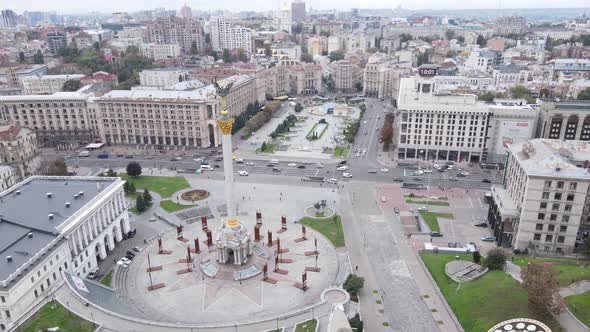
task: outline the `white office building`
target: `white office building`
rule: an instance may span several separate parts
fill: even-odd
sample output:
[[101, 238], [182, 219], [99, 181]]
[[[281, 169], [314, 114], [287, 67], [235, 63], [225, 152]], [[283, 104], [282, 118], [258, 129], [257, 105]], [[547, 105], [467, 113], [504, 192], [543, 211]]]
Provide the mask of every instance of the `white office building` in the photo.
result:
[[50, 94], [62, 91], [63, 86], [66, 81], [71, 80], [79, 80], [86, 75], [80, 74], [71, 74], [67, 75], [53, 75], [33, 76], [29, 76], [21, 77], [21, 81], [23, 94], [30, 95]]
[[33, 176], [1, 193], [0, 220], [0, 253], [2, 261], [0, 265], [0, 331], [11, 330], [21, 323], [24, 316], [38, 304], [46, 300], [63, 282], [62, 273], [66, 271], [77, 277], [84, 277], [97, 269], [99, 261], [106, 259], [108, 254], [132, 229], [123, 190], [124, 181], [119, 178], [87, 177], [45, 177]]
[[590, 173], [588, 169], [589, 153], [586, 142], [543, 139], [535, 139], [508, 145], [508, 154], [503, 184], [492, 186], [492, 200], [488, 214], [488, 220], [499, 245], [516, 249], [550, 253], [572, 253], [577, 241], [588, 235], [588, 191], [590, 187]]
[[139, 47], [140, 52], [144, 57], [152, 59], [156, 61], [169, 58], [175, 58], [180, 56], [181, 54], [180, 46], [177, 44], [164, 44], [147, 43], [143, 44], [140, 44]]
[[191, 79], [187, 70], [180, 68], [158, 68], [156, 69], [145, 69], [141, 71], [139, 75], [140, 79], [140, 85], [144, 86], [162, 88], [173, 85], [177, 83], [189, 80]]

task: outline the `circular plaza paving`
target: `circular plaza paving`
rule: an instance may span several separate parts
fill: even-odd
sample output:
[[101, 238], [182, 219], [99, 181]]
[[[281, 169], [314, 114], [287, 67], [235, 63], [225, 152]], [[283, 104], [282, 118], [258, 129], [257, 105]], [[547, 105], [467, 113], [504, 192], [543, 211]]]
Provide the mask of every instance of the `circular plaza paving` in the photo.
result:
[[[245, 267], [216, 264], [215, 246], [208, 249], [206, 243], [207, 238], [200, 221], [184, 226], [183, 239], [179, 239], [176, 230], [167, 233], [162, 236], [162, 250], [159, 254], [158, 241], [154, 241], [137, 256], [127, 272], [125, 294], [119, 294], [151, 320], [185, 324], [212, 325], [237, 324], [272, 318], [298, 312], [322, 301], [322, 293], [333, 285], [338, 271], [338, 260], [335, 249], [325, 237], [307, 227], [304, 240], [301, 225], [290, 225], [287, 231], [276, 233], [281, 229], [280, 218], [267, 218], [276, 221], [263, 223], [260, 232], [261, 242], [254, 242], [255, 219], [242, 217], [241, 221], [252, 235], [252, 253]], [[207, 227], [211, 230], [214, 240], [222, 221], [209, 219]], [[275, 266], [276, 238], [280, 238], [279, 267]], [[307, 290], [303, 291], [298, 286], [306, 269], [307, 281]], [[268, 246], [268, 233], [271, 229], [274, 244]], [[198, 238], [200, 253], [194, 253], [195, 238]], [[191, 262], [187, 262], [187, 246], [191, 249]], [[267, 278], [264, 282], [263, 266], [267, 265]], [[148, 255], [153, 272], [148, 273]], [[150, 284], [161, 288], [149, 291]], [[314, 271], [317, 264], [319, 272]]]

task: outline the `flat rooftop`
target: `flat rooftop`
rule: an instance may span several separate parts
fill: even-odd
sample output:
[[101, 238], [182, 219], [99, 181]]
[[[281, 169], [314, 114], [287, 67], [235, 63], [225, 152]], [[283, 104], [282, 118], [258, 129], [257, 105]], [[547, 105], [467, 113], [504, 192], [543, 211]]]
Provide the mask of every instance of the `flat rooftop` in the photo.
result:
[[[0, 194], [0, 280], [4, 280], [59, 236], [56, 227], [60, 225], [89, 202], [107, 187], [117, 180], [112, 178], [52, 177], [31, 177]], [[6, 256], [12, 256], [13, 262], [7, 262]], [[77, 199], [73, 196], [81, 193], [85, 193]], [[66, 202], [70, 202], [70, 208], [66, 207]], [[47, 193], [52, 193], [49, 199]], [[48, 218], [51, 213], [53, 218]]]
[[211, 85], [191, 91], [157, 90], [113, 90], [101, 97], [96, 99], [97, 101], [110, 100], [146, 100], [155, 102], [159, 101], [164, 102], [195, 101], [214, 100], [216, 96], [215, 88]]
[[514, 155], [525, 172], [530, 176], [552, 177], [565, 178], [572, 178], [590, 180], [590, 174], [588, 170], [577, 166], [590, 159], [590, 143], [581, 141], [546, 139], [535, 139], [507, 145], [509, 150]]

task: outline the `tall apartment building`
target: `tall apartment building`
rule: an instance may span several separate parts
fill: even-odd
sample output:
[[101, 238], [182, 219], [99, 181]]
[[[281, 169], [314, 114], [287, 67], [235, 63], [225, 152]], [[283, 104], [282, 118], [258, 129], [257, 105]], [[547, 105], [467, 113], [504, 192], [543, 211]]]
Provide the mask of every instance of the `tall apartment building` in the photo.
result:
[[590, 185], [590, 174], [588, 167], [589, 155], [586, 142], [543, 139], [535, 139], [508, 145], [508, 153], [503, 184], [492, 186], [492, 200], [488, 213], [488, 221], [499, 244], [521, 250], [525, 249], [551, 253], [572, 253], [576, 244], [576, 240], [588, 235], [589, 227], [588, 208], [588, 200]]
[[57, 52], [60, 48], [64, 48], [68, 46], [68, 42], [67, 35], [65, 32], [59, 31], [55, 30], [57, 31], [48, 32], [46, 38], [48, 51], [53, 54], [56, 54]]
[[312, 36], [314, 37], [310, 37], [307, 41], [307, 53], [311, 55], [313, 57], [317, 56], [321, 56], [325, 53], [328, 52], [328, 40], [329, 39], [324, 36]]
[[252, 33], [251, 29], [239, 26], [233, 26], [223, 17], [212, 17], [210, 21], [210, 26], [211, 46], [213, 50], [220, 51], [226, 49], [231, 50], [240, 48], [250, 55], [253, 51], [252, 40]]
[[293, 22], [301, 22], [305, 20], [306, 16], [306, 4], [304, 0], [293, 0], [291, 4], [291, 18]]
[[139, 44], [139, 49], [142, 55], [147, 58], [153, 59], [156, 61], [169, 58], [175, 58], [180, 56], [181, 54], [180, 46], [177, 44], [161, 44], [149, 43]]
[[477, 49], [470, 52], [469, 56], [465, 62], [465, 67], [486, 72], [491, 72], [492, 69], [502, 64], [503, 62], [502, 57], [502, 53], [498, 51], [482, 49]]
[[527, 23], [526, 18], [522, 17], [514, 16], [509, 16], [507, 17], [502, 17], [497, 19], [494, 25], [494, 32], [498, 35], [519, 34], [524, 34], [527, 30]]
[[363, 72], [363, 94], [368, 97], [379, 98], [392, 97], [397, 99], [399, 92], [400, 80], [402, 75], [409, 74], [410, 70], [407, 68], [403, 68], [391, 60], [383, 57], [375, 56], [371, 56], [368, 60]]
[[101, 97], [95, 99], [95, 112], [91, 118], [97, 123], [101, 133], [106, 142], [114, 144], [136, 144], [156, 146], [166, 146], [179, 149], [217, 146], [222, 143], [220, 133], [215, 125], [215, 121], [219, 112], [219, 100], [216, 96], [215, 90], [211, 85], [194, 91], [129, 90], [114, 90]]
[[333, 73], [332, 78], [333, 78], [336, 91], [343, 93], [351, 93], [358, 92], [357, 88], [362, 81], [363, 77], [363, 73], [362, 68], [357, 64], [349, 60], [345, 59], [344, 60], [340, 60], [330, 63], [331, 68]]
[[533, 137], [538, 111], [532, 107], [497, 103], [489, 104], [477, 101], [477, 95], [461, 94], [437, 93], [436, 82], [433, 72], [427, 71], [421, 76], [405, 77], [401, 79], [398, 107], [400, 114], [398, 122], [399, 130], [396, 136], [398, 159], [450, 161], [459, 162], [502, 162], [506, 153], [505, 144], [522, 141]]
[[40, 146], [54, 146], [61, 142], [93, 142], [101, 137], [91, 121], [88, 108], [91, 96], [76, 92], [60, 92], [50, 95], [0, 96], [0, 110], [6, 114], [15, 125], [32, 129], [37, 137]]
[[144, 69], [139, 73], [140, 83], [141, 86], [146, 86], [162, 88], [174, 85], [174, 84], [190, 80], [189, 72], [186, 69], [180, 68], [169, 67], [167, 68]]
[[107, 258], [107, 253], [115, 249], [115, 243], [120, 242], [131, 229], [123, 187], [124, 182], [119, 178], [89, 177], [31, 177], [1, 193], [0, 198], [3, 202], [0, 211], [3, 217], [0, 221], [0, 248], [2, 248], [2, 263], [0, 269], [0, 331], [16, 331], [32, 309], [44, 303], [64, 282], [63, 274], [67, 274], [80, 283], [89, 273], [98, 269], [98, 263]]
[[44, 94], [50, 94], [61, 91], [63, 87], [64, 83], [70, 80], [79, 80], [85, 75], [81, 74], [73, 74], [69, 75], [54, 75], [32, 76], [21, 77], [22, 88], [23, 94], [35, 95]]
[[180, 17], [189, 19], [192, 18], [192, 11], [191, 7], [190, 7], [185, 4], [185, 5], [182, 6], [179, 11]]
[[17, 23], [17, 17], [15, 12], [9, 9], [5, 9], [0, 11], [0, 28], [8, 29], [11, 28], [15, 27]]
[[156, 20], [147, 23], [147, 42], [159, 44], [178, 44], [182, 52], [187, 53], [190, 49], [193, 42], [197, 44], [197, 50], [201, 51], [204, 47], [204, 36], [202, 24], [198, 21], [194, 19], [175, 17], [161, 17]]
[[571, 140], [590, 141], [590, 101], [565, 100], [553, 99], [543, 99], [540, 103], [540, 110], [539, 119], [536, 132], [536, 137], [552, 139]]

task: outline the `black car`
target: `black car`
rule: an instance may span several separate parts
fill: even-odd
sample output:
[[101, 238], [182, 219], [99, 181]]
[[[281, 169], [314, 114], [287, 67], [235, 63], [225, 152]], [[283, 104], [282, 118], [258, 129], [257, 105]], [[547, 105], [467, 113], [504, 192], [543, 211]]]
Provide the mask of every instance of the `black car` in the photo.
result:
[[275, 165], [273, 164], [268, 164], [265, 166], [270, 167], [275, 167]]
[[133, 256], [134, 258], [135, 254], [135, 253], [131, 251], [127, 251], [126, 254], [126, 256]]
[[298, 165], [297, 168], [300, 169], [304, 169], [307, 167], [304, 165]]
[[404, 180], [400, 178], [397, 177], [392, 179], [394, 180], [392, 181], [397, 182], [403, 182]]
[[419, 178], [416, 177], [411, 179], [414, 181], [421, 182], [422, 180], [423, 179]]
[[347, 164], [347, 161], [345, 160], [343, 160], [339, 162], [339, 165], [343, 165]]
[[133, 155], [126, 155], [125, 158], [128, 159], [133, 159], [134, 158]]
[[117, 154], [116, 157], [124, 157], [124, 154]]
[[492, 181], [488, 179], [483, 179], [482, 182], [485, 183], [491, 183]]
[[430, 235], [432, 237], [442, 237], [443, 235], [439, 232], [431, 232]]
[[220, 165], [216, 164], [214, 164], [213, 167], [216, 168], [220, 168]]
[[473, 226], [479, 227], [486, 228], [488, 227], [488, 224], [485, 222], [480, 222], [482, 223], [478, 223]]
[[281, 172], [281, 168], [276, 167], [272, 169], [274, 172]]
[[215, 161], [222, 161], [223, 159], [223, 158], [219, 156], [215, 158]]

